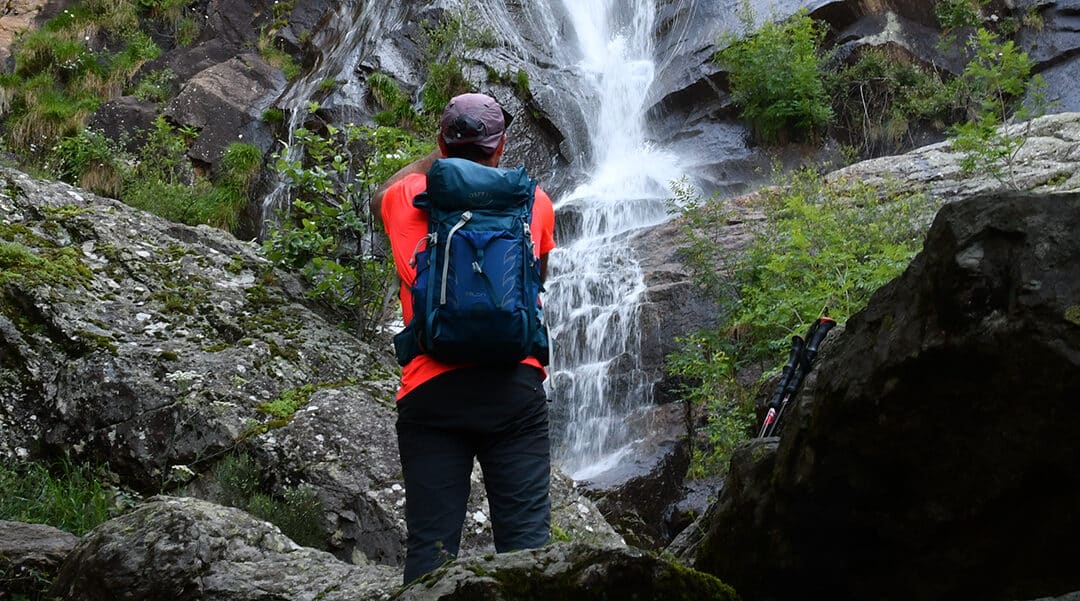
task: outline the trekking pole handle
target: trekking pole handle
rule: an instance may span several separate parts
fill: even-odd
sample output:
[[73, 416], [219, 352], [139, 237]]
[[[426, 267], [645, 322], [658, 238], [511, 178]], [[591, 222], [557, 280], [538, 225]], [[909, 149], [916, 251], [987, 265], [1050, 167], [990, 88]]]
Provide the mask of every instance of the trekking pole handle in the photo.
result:
[[826, 317], [822, 317], [817, 319], [817, 326], [811, 334], [807, 336], [806, 347], [806, 351], [816, 353], [820, 345], [831, 329], [836, 325], [836, 321], [831, 318]]
[[831, 329], [836, 326], [836, 321], [827, 317], [820, 317], [813, 325], [808, 333], [804, 353], [804, 358], [805, 362], [803, 368], [807, 373], [811, 369], [818, 353], [819, 348]]

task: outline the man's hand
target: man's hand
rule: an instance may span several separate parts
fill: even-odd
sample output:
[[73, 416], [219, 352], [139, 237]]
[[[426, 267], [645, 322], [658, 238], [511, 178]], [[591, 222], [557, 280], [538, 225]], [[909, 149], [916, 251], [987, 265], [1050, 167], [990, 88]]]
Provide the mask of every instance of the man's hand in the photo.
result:
[[436, 149], [427, 155], [403, 167], [399, 170], [378, 188], [372, 196], [369, 205], [372, 215], [377, 222], [382, 222], [381, 209], [382, 200], [389, 187], [411, 174], [422, 173], [426, 173], [430, 168], [434, 161], [444, 157], [441, 147], [437, 147]]

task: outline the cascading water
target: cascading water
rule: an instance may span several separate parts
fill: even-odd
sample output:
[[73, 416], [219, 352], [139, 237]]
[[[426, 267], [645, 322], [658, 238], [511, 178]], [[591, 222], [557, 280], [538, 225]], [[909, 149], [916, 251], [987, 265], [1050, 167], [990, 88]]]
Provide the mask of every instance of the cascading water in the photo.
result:
[[[313, 47], [322, 49], [315, 64], [300, 78], [291, 84], [276, 102], [288, 115], [288, 138], [284, 143], [283, 155], [290, 160], [298, 160], [300, 151], [294, 143], [293, 131], [301, 127], [309, 115], [308, 104], [328, 79], [350, 81], [358, 63], [377, 46], [374, 42], [383, 28], [391, 28], [402, 18], [402, 14], [391, 14], [382, 3], [348, 0], [338, 5], [325, 25], [319, 28], [312, 42]], [[287, 208], [289, 197], [289, 185], [280, 179], [271, 191], [264, 197], [261, 210], [261, 235], [266, 236], [266, 227], [274, 221], [276, 212]], [[353, 92], [347, 88], [342, 93], [347, 97]]]
[[665, 221], [669, 184], [681, 174], [674, 158], [647, 143], [645, 135], [644, 101], [655, 74], [653, 55], [654, 20], [657, 11], [654, 0], [562, 0], [580, 42], [582, 87], [595, 94], [595, 108], [590, 135], [594, 158], [593, 178], [556, 203], [561, 218], [577, 223], [572, 240], [553, 251], [545, 304], [554, 345], [551, 386], [557, 412], [564, 422], [555, 451], [558, 462], [576, 479], [586, 479], [617, 463], [635, 435], [625, 423], [634, 410], [651, 404], [652, 377], [641, 367], [639, 300], [645, 290], [643, 276], [626, 239], [628, 232]]

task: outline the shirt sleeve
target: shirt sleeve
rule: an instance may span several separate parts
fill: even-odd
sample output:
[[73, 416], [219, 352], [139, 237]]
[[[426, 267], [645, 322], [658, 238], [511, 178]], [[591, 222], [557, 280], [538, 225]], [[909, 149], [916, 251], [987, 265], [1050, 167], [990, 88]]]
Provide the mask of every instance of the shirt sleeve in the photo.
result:
[[534, 202], [533, 213], [534, 225], [538, 227], [532, 231], [541, 256], [549, 253], [556, 245], [554, 237], [554, 211], [551, 199], [543, 190], [537, 187]]

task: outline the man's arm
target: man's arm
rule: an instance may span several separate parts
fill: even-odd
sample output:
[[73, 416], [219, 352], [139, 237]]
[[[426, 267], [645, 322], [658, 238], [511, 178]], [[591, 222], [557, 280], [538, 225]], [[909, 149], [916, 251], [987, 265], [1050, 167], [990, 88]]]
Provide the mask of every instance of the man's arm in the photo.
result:
[[382, 218], [381, 213], [381, 207], [383, 198], [386, 192], [391, 186], [409, 175], [420, 173], [426, 173], [430, 168], [434, 161], [443, 157], [441, 149], [437, 147], [436, 149], [427, 155], [401, 168], [377, 189], [371, 198], [369, 205], [372, 215], [377, 222], [381, 222]]

